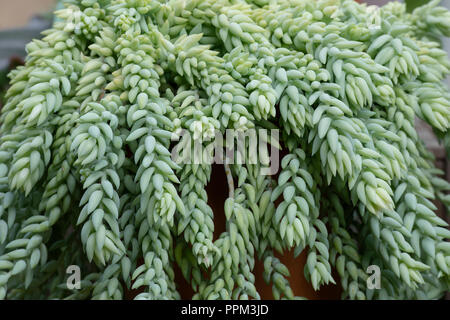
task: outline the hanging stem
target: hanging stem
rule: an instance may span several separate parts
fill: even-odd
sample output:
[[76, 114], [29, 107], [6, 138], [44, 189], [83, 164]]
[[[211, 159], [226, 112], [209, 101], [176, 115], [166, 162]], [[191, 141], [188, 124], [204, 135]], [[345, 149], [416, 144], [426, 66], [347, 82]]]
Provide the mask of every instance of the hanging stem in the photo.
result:
[[230, 198], [234, 198], [234, 182], [230, 168], [228, 164], [224, 164], [225, 172], [227, 179], [229, 192], [229, 196]]

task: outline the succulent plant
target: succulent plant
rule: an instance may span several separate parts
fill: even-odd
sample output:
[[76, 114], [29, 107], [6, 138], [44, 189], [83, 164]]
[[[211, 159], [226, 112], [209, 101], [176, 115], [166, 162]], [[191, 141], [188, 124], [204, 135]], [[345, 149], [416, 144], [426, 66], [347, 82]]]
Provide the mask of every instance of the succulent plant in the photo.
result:
[[[450, 233], [447, 223], [436, 215], [435, 199], [449, 206], [449, 184], [433, 164], [433, 158], [415, 131], [415, 117], [424, 119], [443, 137], [450, 124], [450, 91], [441, 81], [450, 72], [450, 61], [435, 38], [450, 35], [450, 13], [433, 1], [408, 13], [404, 4], [393, 2], [379, 8], [347, 0], [188, 0], [66, 0], [51, 29], [44, 32], [42, 39], [28, 43], [26, 63], [10, 73], [10, 85], [0, 119], [0, 297], [10, 299], [122, 299], [126, 290], [138, 289], [137, 299], [180, 299], [173, 266], [178, 265], [194, 292], [193, 299], [236, 299], [261, 298], [255, 285], [255, 260], [263, 260], [265, 281], [273, 284], [274, 298], [296, 299], [289, 282], [289, 270], [273, 253], [291, 250], [308, 254], [304, 272], [315, 290], [328, 283], [341, 283], [344, 299], [428, 299], [441, 297], [450, 285]], [[211, 163], [177, 162], [172, 157], [174, 138], [184, 129], [195, 143], [207, 148], [215, 131], [224, 134], [229, 130], [241, 131], [278, 128], [283, 155], [279, 176], [261, 174], [262, 163], [224, 164], [230, 190], [225, 202], [226, 230], [214, 239], [215, 217], [205, 189], [212, 176]], [[79, 290], [69, 290], [66, 285], [66, 267], [77, 264], [83, 272]], [[381, 270], [381, 289], [375, 290], [367, 288], [367, 267], [375, 265]], [[338, 277], [332, 277], [332, 269], [337, 269]]]

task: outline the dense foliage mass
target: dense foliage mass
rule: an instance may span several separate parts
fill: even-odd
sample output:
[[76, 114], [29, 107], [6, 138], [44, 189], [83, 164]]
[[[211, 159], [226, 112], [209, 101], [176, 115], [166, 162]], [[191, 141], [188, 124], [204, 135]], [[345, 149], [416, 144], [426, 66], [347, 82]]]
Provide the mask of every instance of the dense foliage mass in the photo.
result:
[[[257, 259], [264, 261], [264, 279], [273, 285], [274, 298], [295, 298], [289, 283], [289, 271], [273, 254], [291, 249], [308, 254], [304, 272], [316, 291], [326, 283], [341, 283], [344, 298], [357, 299], [400, 298], [439, 298], [450, 286], [450, 233], [445, 222], [436, 215], [436, 200], [450, 206], [449, 184], [440, 178], [432, 157], [417, 134], [414, 124], [416, 115], [429, 123], [442, 139], [450, 124], [450, 91], [440, 82], [450, 71], [450, 61], [438, 42], [440, 36], [450, 36], [450, 13], [433, 1], [409, 14], [402, 3], [391, 3], [379, 9], [347, 0], [169, 0], [65, 0], [65, 8], [56, 12], [58, 19], [42, 39], [28, 44], [26, 64], [10, 73], [11, 83], [0, 121], [0, 298], [121, 299], [130, 289], [139, 289], [138, 299], [179, 299], [173, 268], [176, 263], [195, 292], [194, 299], [237, 299], [260, 298], [255, 286], [254, 266]], [[205, 188], [211, 177], [211, 164], [176, 163], [171, 159], [172, 134], [180, 129], [191, 131], [195, 140], [204, 141], [216, 129], [280, 128], [282, 148], [286, 151], [279, 176], [261, 175], [259, 164], [230, 165], [231, 188], [225, 204], [226, 231], [213, 239], [214, 217]], [[81, 290], [66, 289], [67, 266], [78, 265], [82, 271]], [[382, 277], [379, 291], [366, 288], [368, 265], [379, 265]], [[339, 276], [330, 274], [335, 267]]]

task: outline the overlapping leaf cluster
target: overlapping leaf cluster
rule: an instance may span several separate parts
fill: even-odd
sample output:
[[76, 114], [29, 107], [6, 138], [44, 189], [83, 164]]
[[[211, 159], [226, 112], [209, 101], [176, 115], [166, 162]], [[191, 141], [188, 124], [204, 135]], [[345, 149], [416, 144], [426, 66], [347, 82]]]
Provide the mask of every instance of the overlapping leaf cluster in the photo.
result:
[[[260, 297], [255, 286], [255, 260], [264, 261], [264, 279], [273, 285], [274, 298], [296, 298], [289, 284], [289, 271], [273, 253], [291, 249], [308, 254], [304, 273], [316, 291], [326, 283], [341, 283], [344, 298], [358, 299], [387, 298], [439, 298], [450, 286], [450, 233], [447, 223], [436, 215], [435, 199], [449, 206], [449, 183], [440, 178], [432, 158], [415, 130], [416, 116], [428, 122], [440, 137], [444, 137], [450, 125], [450, 92], [441, 81], [450, 73], [450, 61], [436, 39], [450, 34], [450, 13], [433, 1], [409, 14], [402, 3], [392, 3], [380, 8], [365, 6], [349, 0], [234, 0], [66, 0], [53, 27], [27, 46], [26, 65], [13, 71], [0, 120], [0, 298], [121, 299], [132, 289], [140, 289], [136, 299], [179, 299], [174, 269], [177, 264], [199, 299], [244, 299]], [[208, 147], [216, 131], [278, 128], [281, 132], [281, 144], [286, 151], [278, 177], [261, 175], [261, 164], [232, 165], [226, 169], [231, 185], [225, 205], [226, 231], [214, 239], [214, 214], [205, 189], [211, 178], [211, 164], [188, 162], [177, 163], [171, 158], [172, 139], [185, 129], [195, 141], [180, 138], [184, 147], [191, 148], [193, 142]], [[65, 269], [70, 265], [80, 265], [82, 272], [81, 290], [67, 290]], [[382, 270], [381, 290], [367, 289], [367, 267], [374, 264]], [[337, 269], [338, 277], [332, 277], [332, 269]]]

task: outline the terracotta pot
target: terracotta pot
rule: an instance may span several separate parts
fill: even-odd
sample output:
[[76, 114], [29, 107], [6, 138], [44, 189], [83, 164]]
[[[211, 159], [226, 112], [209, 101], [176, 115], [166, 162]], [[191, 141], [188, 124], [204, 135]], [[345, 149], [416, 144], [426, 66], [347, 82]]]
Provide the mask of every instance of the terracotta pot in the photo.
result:
[[[293, 250], [282, 255], [276, 254], [280, 261], [286, 265], [289, 270], [291, 275], [289, 279], [292, 289], [295, 295], [305, 297], [309, 299], [339, 299], [341, 294], [341, 287], [338, 285], [331, 285], [323, 286], [320, 291], [316, 292], [304, 276], [303, 269], [306, 263], [306, 253], [305, 251], [296, 258], [294, 258]], [[215, 225], [214, 240], [225, 230], [225, 225], [224, 202], [228, 193], [228, 188], [223, 166], [214, 164], [210, 182], [207, 187], [208, 197], [208, 204], [212, 207], [214, 214], [214, 221]], [[271, 285], [267, 285], [263, 278], [263, 273], [264, 269], [262, 261], [257, 261], [255, 265], [254, 272], [256, 279], [256, 287], [262, 299], [273, 299], [272, 290]], [[193, 294], [191, 287], [184, 279], [179, 269], [175, 267], [177, 283], [179, 286], [179, 291], [183, 299], [191, 299]], [[337, 274], [333, 271], [333, 278], [339, 283]]]

